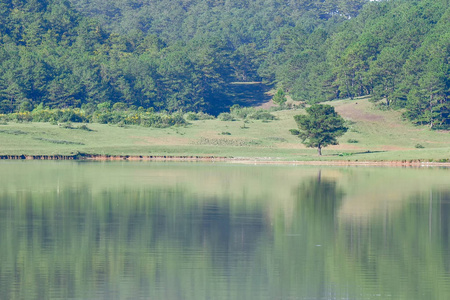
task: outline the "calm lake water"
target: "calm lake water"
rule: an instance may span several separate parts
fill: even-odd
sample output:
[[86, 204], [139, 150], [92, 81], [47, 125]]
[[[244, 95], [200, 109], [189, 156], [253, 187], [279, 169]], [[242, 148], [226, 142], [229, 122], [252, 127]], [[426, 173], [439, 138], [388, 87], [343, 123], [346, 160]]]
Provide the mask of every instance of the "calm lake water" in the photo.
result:
[[23, 162], [7, 161], [0, 164], [0, 299], [421, 299], [450, 299], [450, 169], [426, 169], [350, 167], [246, 166], [224, 164], [109, 162]]

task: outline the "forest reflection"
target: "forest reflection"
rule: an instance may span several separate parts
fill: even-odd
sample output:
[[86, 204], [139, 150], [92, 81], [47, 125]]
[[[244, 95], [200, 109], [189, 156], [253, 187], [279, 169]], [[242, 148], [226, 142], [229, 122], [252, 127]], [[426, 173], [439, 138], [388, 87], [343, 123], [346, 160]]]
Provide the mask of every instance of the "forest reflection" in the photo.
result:
[[[450, 295], [449, 268], [449, 225], [448, 218], [450, 194], [448, 170], [321, 168], [266, 167], [217, 165], [137, 165], [55, 164], [19, 165], [29, 171], [25, 177], [15, 177], [18, 164], [0, 166], [10, 174], [0, 178], [0, 273], [0, 292], [7, 299], [79, 298], [114, 299], [142, 298], [171, 299], [331, 299], [342, 297], [353, 299], [440, 299]], [[358, 209], [352, 213], [347, 203], [357, 203]], [[402, 185], [410, 185], [410, 189], [400, 193]], [[36, 178], [37, 182], [27, 181], [27, 176]], [[367, 198], [362, 198], [364, 189], [368, 191]], [[401, 178], [393, 185], [392, 178]]]

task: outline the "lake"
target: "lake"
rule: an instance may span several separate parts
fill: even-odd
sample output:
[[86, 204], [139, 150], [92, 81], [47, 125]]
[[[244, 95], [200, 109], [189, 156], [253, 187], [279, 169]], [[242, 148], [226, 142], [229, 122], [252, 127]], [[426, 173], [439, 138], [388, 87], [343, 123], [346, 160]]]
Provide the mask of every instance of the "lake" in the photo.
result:
[[0, 299], [422, 299], [450, 299], [450, 168], [333, 167], [244, 165], [201, 163], [1, 161], [0, 169]]

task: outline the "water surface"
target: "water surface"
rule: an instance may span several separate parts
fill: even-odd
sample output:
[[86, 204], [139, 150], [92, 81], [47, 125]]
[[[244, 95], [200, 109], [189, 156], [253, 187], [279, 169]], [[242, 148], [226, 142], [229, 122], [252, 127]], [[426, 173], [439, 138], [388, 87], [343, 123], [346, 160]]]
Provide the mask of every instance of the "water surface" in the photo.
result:
[[450, 211], [450, 169], [276, 166], [241, 166], [222, 164], [127, 162], [23, 162], [9, 161], [0, 163], [0, 299], [428, 299], [450, 299], [449, 215]]

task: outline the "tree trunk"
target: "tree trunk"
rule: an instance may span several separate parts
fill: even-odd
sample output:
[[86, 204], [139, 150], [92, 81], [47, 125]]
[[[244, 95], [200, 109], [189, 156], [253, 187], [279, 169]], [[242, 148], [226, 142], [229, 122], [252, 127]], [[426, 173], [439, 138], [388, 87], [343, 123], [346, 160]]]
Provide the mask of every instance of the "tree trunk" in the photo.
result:
[[321, 156], [322, 155], [322, 151], [320, 145], [317, 149], [318, 151], [318, 155]]

